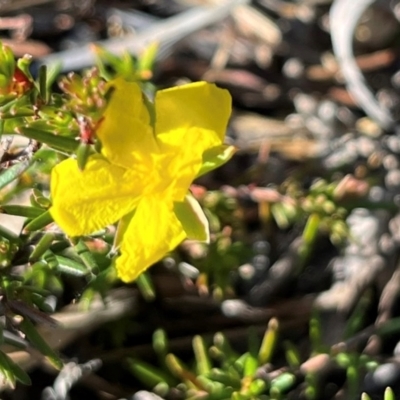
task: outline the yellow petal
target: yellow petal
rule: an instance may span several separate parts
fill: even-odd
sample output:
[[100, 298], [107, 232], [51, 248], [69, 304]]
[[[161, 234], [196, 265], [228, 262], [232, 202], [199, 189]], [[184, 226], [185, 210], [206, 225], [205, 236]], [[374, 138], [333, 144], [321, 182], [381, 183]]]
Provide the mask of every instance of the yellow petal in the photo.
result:
[[[200, 128], [205, 131], [214, 131], [219, 139], [212, 147], [222, 144], [224, 140], [227, 125], [231, 112], [231, 96], [227, 90], [218, 88], [216, 85], [205, 82], [198, 82], [162, 90], [157, 92], [155, 101], [156, 115], [156, 134], [166, 133], [172, 136], [177, 129], [182, 129], [192, 127]], [[172, 144], [174, 140], [173, 136], [167, 141]]]
[[183, 201], [189, 187], [201, 168], [203, 153], [207, 150], [221, 145], [231, 109], [231, 102], [229, 93], [225, 90], [219, 89], [215, 85], [204, 82], [191, 84], [157, 92], [155, 105], [156, 113], [156, 136], [160, 151], [155, 162], [159, 165], [160, 177], [160, 187], [157, 192], [164, 190], [167, 182], [172, 191], [171, 196], [176, 202]]
[[158, 186], [153, 189], [153, 192], [160, 193], [164, 191], [168, 191], [170, 197], [175, 201], [183, 201], [191, 183], [192, 183], [201, 168], [203, 161], [203, 153], [215, 143], [216, 135], [213, 131], [205, 131], [199, 128], [184, 128], [176, 130], [169, 135], [161, 135], [165, 139], [173, 136], [175, 141], [178, 136], [181, 140], [179, 146], [171, 146], [166, 142], [161, 147], [164, 152], [155, 155], [155, 159], [158, 166], [159, 179]]
[[138, 203], [141, 192], [143, 177], [134, 174], [130, 171], [111, 164], [101, 156], [95, 156], [90, 158], [83, 172], [79, 169], [76, 160], [70, 159], [63, 161], [52, 169], [51, 186], [52, 205], [50, 212], [56, 223], [70, 236], [76, 236], [91, 233], [115, 222], [134, 209]]
[[178, 202], [174, 203], [174, 209], [175, 213], [182, 225], [188, 238], [191, 239], [209, 243], [210, 238], [209, 229], [209, 224], [207, 219], [200, 205], [196, 199], [191, 195], [191, 194], [187, 194], [183, 202]]
[[130, 223], [123, 239], [121, 247], [121, 255], [116, 261], [116, 266], [119, 278], [125, 282], [130, 282], [134, 280], [145, 270], [150, 266], [161, 259], [166, 253], [174, 249], [186, 236], [180, 223], [173, 210], [173, 203], [161, 195], [142, 198]]
[[142, 92], [138, 84], [121, 79], [117, 79], [111, 83], [114, 88], [111, 97], [97, 131], [97, 135], [102, 144], [102, 154], [111, 162], [116, 165], [126, 168], [135, 168], [139, 165], [148, 169], [148, 171], [152, 169], [152, 161], [151, 154], [158, 151], [152, 128], [150, 125], [150, 117], [142, 97]]

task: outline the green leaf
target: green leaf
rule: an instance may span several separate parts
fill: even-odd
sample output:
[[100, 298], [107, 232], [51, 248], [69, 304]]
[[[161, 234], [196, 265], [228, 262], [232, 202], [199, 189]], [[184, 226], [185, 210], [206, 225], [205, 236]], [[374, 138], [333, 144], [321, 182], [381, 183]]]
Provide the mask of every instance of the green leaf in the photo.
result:
[[195, 198], [191, 195], [186, 195], [184, 202], [174, 202], [174, 211], [177, 217], [181, 223], [189, 239], [192, 239], [204, 242], [209, 243], [210, 238], [209, 233], [209, 224], [207, 219], [200, 205]]
[[259, 365], [257, 358], [251, 354], [249, 354], [244, 363], [243, 370], [243, 376], [246, 377], [253, 377], [255, 374]]
[[54, 221], [49, 211], [47, 211], [49, 210], [45, 211], [40, 215], [32, 220], [24, 227], [23, 232], [24, 234], [38, 230], [43, 228]]
[[134, 376], [148, 387], [151, 388], [162, 382], [168, 383], [169, 385], [173, 385], [175, 382], [173, 378], [162, 370], [151, 365], [138, 359], [130, 358], [129, 357], [128, 362], [129, 368]]
[[79, 240], [77, 244], [75, 246], [75, 250], [84, 264], [88, 270], [95, 274], [97, 274], [99, 270], [99, 267], [97, 263], [95, 258], [83, 240]]
[[195, 335], [192, 341], [192, 346], [194, 351], [196, 362], [197, 374], [203, 375], [209, 373], [211, 369], [211, 361], [208, 354], [208, 350], [205, 343], [204, 339], [199, 335]]
[[260, 365], [265, 364], [271, 362], [272, 356], [275, 350], [278, 337], [279, 324], [277, 319], [272, 318], [269, 322], [260, 347], [258, 358]]
[[3, 334], [4, 343], [12, 346], [18, 349], [25, 349], [28, 347], [28, 343], [22, 338], [19, 336], [8, 331], [4, 331]]
[[56, 135], [48, 131], [43, 131], [28, 127], [19, 127], [15, 129], [16, 133], [23, 135], [29, 138], [46, 144], [49, 146], [61, 151], [74, 152], [79, 144], [74, 138], [61, 136]]
[[301, 358], [300, 353], [297, 347], [291, 342], [287, 340], [283, 342], [283, 345], [285, 349], [285, 354], [286, 360], [290, 367], [294, 369], [299, 367], [301, 363]]
[[2, 74], [0, 74], [0, 88], [2, 89], [6, 89], [9, 84], [9, 80], [10, 81], [8, 77]]
[[214, 381], [222, 383], [224, 386], [231, 387], [235, 389], [240, 389], [241, 385], [241, 381], [240, 377], [236, 372], [235, 370], [231, 370], [227, 371], [216, 368], [212, 368], [208, 374], [207, 375], [208, 378]]
[[32, 56], [31, 56], [27, 54], [21, 58], [20, 57], [17, 61], [17, 65], [20, 70], [32, 81], [33, 81], [33, 78], [30, 71], [30, 66], [32, 62]]
[[51, 201], [46, 197], [45, 197], [41, 191], [35, 188], [33, 188], [32, 193], [30, 196], [30, 202], [32, 206], [43, 210], [49, 208], [51, 205]]
[[271, 393], [272, 395], [276, 393], [280, 394], [289, 390], [295, 385], [297, 379], [295, 375], [292, 373], [288, 372], [284, 372], [276, 378], [272, 380], [271, 385]]
[[29, 107], [22, 107], [14, 106], [10, 108], [9, 112], [0, 112], [0, 117], [2, 120], [18, 118], [25, 117], [30, 117], [35, 115], [35, 113], [33, 109]]
[[136, 283], [140, 292], [145, 300], [149, 302], [153, 301], [156, 297], [155, 289], [152, 281], [150, 276], [146, 273], [141, 273], [143, 274], [140, 274], [136, 281]]
[[235, 153], [237, 149], [233, 146], [229, 145], [222, 145], [206, 150], [203, 155], [203, 163], [201, 168], [198, 173], [197, 178], [219, 167], [228, 161]]
[[59, 76], [62, 68], [62, 63], [60, 62], [54, 62], [47, 66], [47, 74], [46, 84], [47, 90], [50, 91], [53, 84]]
[[34, 249], [29, 258], [30, 262], [33, 262], [37, 260], [48, 250], [52, 243], [55, 239], [55, 234], [51, 232], [46, 232], [41, 238], [37, 244], [35, 245]]
[[156, 58], [159, 48], [159, 43], [155, 42], [153, 42], [153, 43], [146, 47], [147, 48], [143, 51], [138, 60], [138, 69], [140, 72], [144, 72], [151, 71], [153, 70]]
[[49, 96], [49, 92], [47, 84], [47, 66], [45, 65], [41, 65], [39, 69], [39, 79], [38, 77], [39, 83], [39, 89], [40, 95], [45, 104], [49, 103], [48, 102]]
[[58, 264], [56, 268], [61, 272], [75, 276], [85, 276], [90, 272], [84, 265], [73, 260], [62, 256], [56, 255], [55, 257], [57, 261]]
[[1, 350], [0, 353], [0, 370], [1, 372], [4, 376], [6, 381], [10, 384], [12, 388], [15, 388], [16, 379], [15, 375], [11, 372], [11, 369], [9, 363], [9, 359]]
[[168, 353], [165, 358], [165, 363], [167, 368], [172, 374], [185, 382], [198, 383], [197, 379], [195, 374], [190, 371], [190, 370], [178, 357], [171, 353]]
[[122, 242], [123, 238], [131, 220], [135, 214], [136, 210], [133, 210], [133, 211], [129, 213], [122, 217], [118, 223], [116, 233], [115, 232], [112, 248], [112, 252], [116, 251], [120, 246]]
[[158, 328], [160, 329], [155, 330], [152, 337], [152, 343], [154, 352], [159, 356], [163, 358], [164, 358], [168, 351], [168, 338], [166, 333], [164, 329]]
[[1, 189], [11, 182], [16, 179], [20, 176], [29, 168], [31, 161], [29, 160], [23, 160], [12, 166], [8, 168], [4, 171], [0, 173], [0, 189]]
[[12, 374], [14, 374], [15, 378], [24, 385], [30, 385], [32, 384], [31, 379], [27, 373], [17, 364], [9, 357], [5, 354], [5, 353], [1, 352], [0, 353], [2, 353], [5, 358], [8, 362], [8, 367], [10, 370]]
[[4, 205], [0, 206], [0, 213], [11, 215], [19, 216], [29, 218], [35, 218], [39, 216], [44, 213], [43, 209], [36, 207], [27, 206], [19, 205], [13, 205], [9, 204], [11, 205]]
[[47, 357], [54, 367], [60, 370], [63, 366], [63, 363], [59, 356], [46, 342], [36, 329], [33, 324], [29, 319], [25, 318], [20, 325], [21, 331], [25, 333], [28, 339], [43, 355]]
[[[0, 107], [2, 107], [6, 105], [11, 102], [13, 104], [18, 99], [16, 95], [17, 94], [0, 94]], [[1, 80], [2, 76], [0, 74], [0, 87], [1, 85]]]
[[252, 382], [251, 382], [249, 390], [249, 394], [250, 394], [256, 398], [263, 393], [264, 393], [267, 388], [267, 384], [264, 380], [260, 379], [256, 379]]
[[4, 88], [8, 86], [11, 82], [15, 67], [15, 62], [14, 55], [11, 49], [7, 46], [0, 42], [0, 73], [5, 76], [5, 82], [1, 82], [1, 87]]
[[91, 153], [91, 148], [93, 147], [89, 144], [85, 143], [80, 143], [76, 151], [77, 162], [79, 169], [83, 171], [85, 167]]
[[393, 390], [389, 387], [388, 386], [385, 390], [384, 395], [384, 400], [395, 400], [395, 396]]

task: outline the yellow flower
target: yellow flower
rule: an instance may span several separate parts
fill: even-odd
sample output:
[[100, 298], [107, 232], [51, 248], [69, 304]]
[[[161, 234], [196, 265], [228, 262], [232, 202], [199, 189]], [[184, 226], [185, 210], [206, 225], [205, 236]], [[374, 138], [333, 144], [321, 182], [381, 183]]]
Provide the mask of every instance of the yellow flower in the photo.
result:
[[51, 192], [53, 203], [50, 211], [56, 223], [70, 236], [86, 235], [123, 219], [122, 238], [120, 242], [120, 254], [115, 263], [120, 278], [126, 282], [132, 281], [143, 271], [173, 249], [186, 237], [208, 241], [208, 228], [207, 221], [199, 205], [188, 192], [189, 186], [196, 177], [226, 162], [234, 152], [234, 148], [223, 144], [226, 127], [231, 111], [231, 99], [227, 91], [205, 82], [194, 83], [157, 92], [154, 107], [155, 115], [149, 111], [152, 105], [145, 101], [138, 84], [118, 79], [112, 83], [114, 90], [97, 133], [102, 145], [101, 153], [90, 157], [83, 171], [79, 170], [76, 159], [67, 159], [53, 168], [51, 180]]

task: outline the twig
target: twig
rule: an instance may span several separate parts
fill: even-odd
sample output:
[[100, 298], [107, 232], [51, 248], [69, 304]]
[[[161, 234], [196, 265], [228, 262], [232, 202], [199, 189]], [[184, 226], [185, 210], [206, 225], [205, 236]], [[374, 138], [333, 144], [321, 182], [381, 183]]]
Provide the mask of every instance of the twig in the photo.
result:
[[[51, 347], [56, 350], [60, 350], [72, 342], [78, 337], [87, 333], [95, 329], [104, 323], [118, 319], [126, 315], [137, 313], [137, 292], [124, 288], [112, 291], [103, 302], [100, 298], [93, 301], [89, 310], [85, 311], [79, 310], [80, 304], [74, 304], [64, 309], [60, 312], [52, 315], [52, 318], [61, 325], [55, 329], [45, 324], [38, 326], [38, 331]], [[24, 369], [29, 370], [39, 363], [43, 361], [43, 356], [32, 348], [26, 351], [8, 352], [11, 350], [3, 346], [2, 350], [7, 352], [10, 358]]]
[[40, 5], [46, 4], [49, 3], [58, 1], [56, 0], [21, 0], [17, 1], [13, 0], [15, 1], [5, 2], [1, 2], [0, 5], [0, 12], [4, 12], [17, 11], [21, 10], [22, 8], [35, 6]]
[[[133, 55], [138, 55], [148, 46], [153, 43], [159, 43], [161, 51], [171, 46], [188, 35], [214, 23], [228, 16], [232, 9], [238, 5], [249, 3], [249, 0], [235, 0], [226, 2], [214, 7], [196, 7], [187, 11], [183, 12], [164, 21], [158, 22], [149, 28], [141, 32], [136, 37], [132, 37], [104, 40], [95, 44], [117, 55], [127, 52]], [[91, 45], [87, 45], [77, 49], [68, 50], [50, 55], [39, 60], [39, 65], [61, 64], [61, 71], [67, 71], [81, 69], [95, 64], [96, 58]]]
[[337, 58], [343, 75], [345, 79], [348, 90], [357, 102], [369, 116], [375, 120], [385, 129], [390, 129], [394, 122], [388, 110], [381, 105], [375, 98], [373, 94], [367, 85], [354, 57], [352, 47], [353, 34], [359, 19], [365, 10], [372, 4], [374, 0], [355, 0], [350, 2], [347, 0], [335, 0], [330, 11], [330, 29], [334, 53]]
[[78, 364], [74, 362], [67, 363], [60, 372], [54, 382], [53, 387], [46, 387], [42, 395], [42, 399], [49, 400], [65, 400], [69, 399], [68, 393], [72, 387], [74, 385], [84, 376], [100, 368], [102, 363], [99, 359], [95, 359], [89, 361], [84, 364]]

